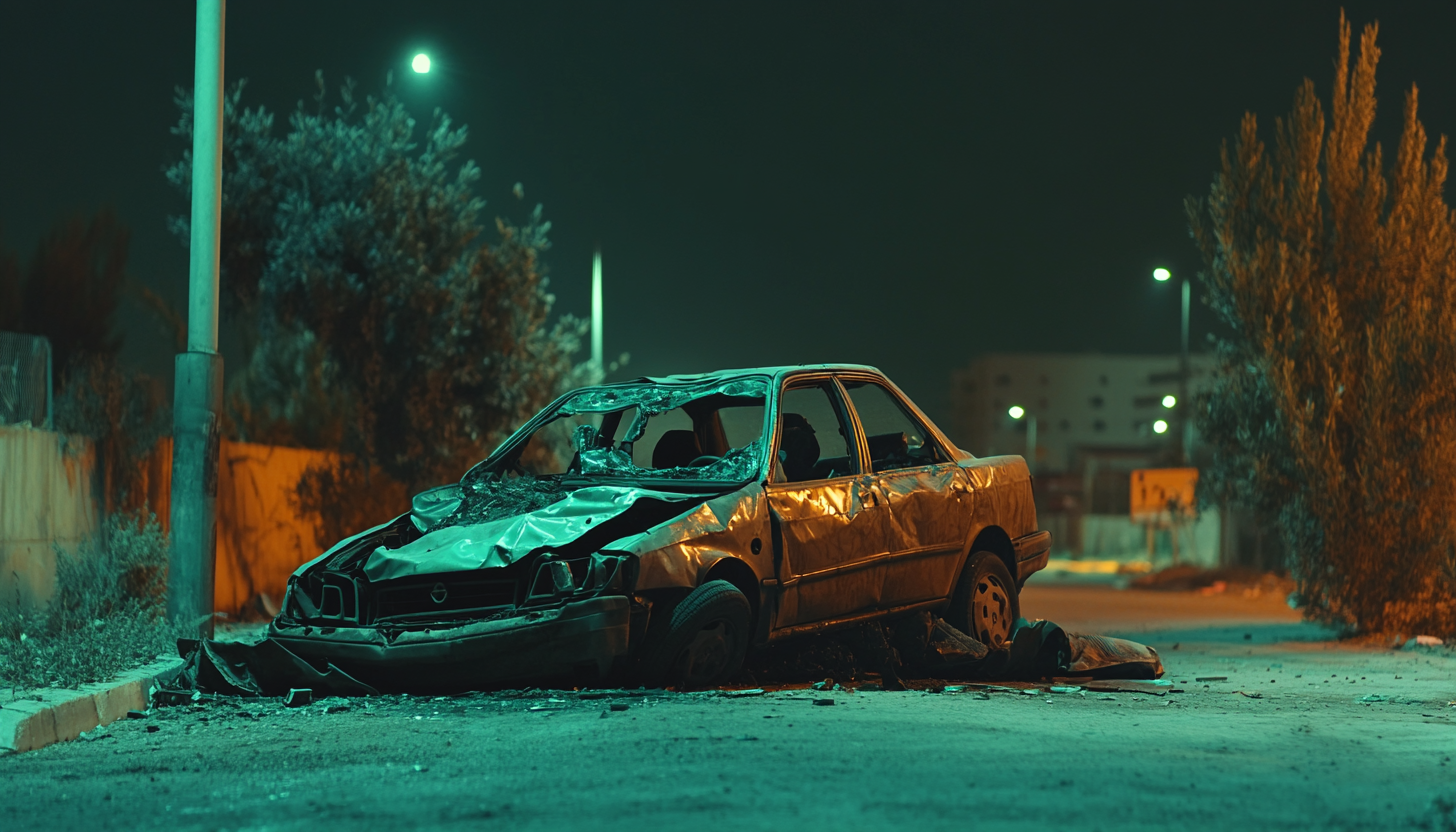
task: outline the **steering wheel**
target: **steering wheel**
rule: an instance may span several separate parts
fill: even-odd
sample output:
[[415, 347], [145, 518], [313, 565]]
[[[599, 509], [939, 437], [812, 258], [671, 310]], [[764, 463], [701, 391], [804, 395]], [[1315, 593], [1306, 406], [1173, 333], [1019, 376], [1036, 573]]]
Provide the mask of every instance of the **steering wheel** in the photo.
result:
[[704, 467], [721, 460], [721, 457], [713, 455], [701, 455], [690, 462], [687, 467]]

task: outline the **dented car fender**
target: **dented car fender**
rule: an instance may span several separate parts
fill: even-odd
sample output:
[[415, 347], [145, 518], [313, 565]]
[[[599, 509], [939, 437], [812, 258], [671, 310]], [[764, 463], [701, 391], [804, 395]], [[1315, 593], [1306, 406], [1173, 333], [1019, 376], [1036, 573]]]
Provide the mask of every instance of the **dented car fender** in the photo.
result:
[[[710, 571], [725, 558], [740, 561], [751, 570], [759, 583], [773, 576], [772, 550], [767, 502], [761, 483], [751, 482], [739, 489], [707, 500], [689, 512], [640, 534], [615, 543], [611, 550], [633, 554], [638, 558], [639, 566], [636, 588], [639, 592], [675, 588], [695, 588], [705, 581]], [[750, 601], [757, 605], [760, 599], [750, 596]]]

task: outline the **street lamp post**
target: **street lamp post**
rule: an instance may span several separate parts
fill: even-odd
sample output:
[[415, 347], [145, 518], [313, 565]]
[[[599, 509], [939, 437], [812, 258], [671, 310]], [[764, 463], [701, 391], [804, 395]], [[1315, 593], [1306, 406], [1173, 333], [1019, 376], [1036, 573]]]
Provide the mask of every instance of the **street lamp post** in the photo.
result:
[[[1181, 347], [1178, 380], [1179, 388], [1176, 402], [1184, 407], [1177, 413], [1178, 433], [1178, 458], [1182, 464], [1188, 465], [1190, 457], [1192, 422], [1187, 413], [1189, 368], [1189, 322], [1191, 295], [1191, 286], [1188, 278], [1182, 278], [1181, 283]], [[1171, 277], [1171, 273], [1167, 268], [1155, 268], [1153, 275], [1154, 279], [1160, 282], [1167, 282]]]
[[176, 356], [170, 518], [171, 548], [168, 581], [168, 615], [209, 637], [213, 632], [217, 476], [224, 362], [217, 351], [219, 278], [225, 0], [198, 0], [196, 5], [195, 66], [187, 351]]
[[1037, 419], [1035, 415], [1029, 415], [1020, 405], [1013, 405], [1008, 410], [1008, 414], [1015, 420], [1026, 419], [1027, 431], [1027, 445], [1026, 460], [1029, 472], [1034, 472], [1037, 448]]

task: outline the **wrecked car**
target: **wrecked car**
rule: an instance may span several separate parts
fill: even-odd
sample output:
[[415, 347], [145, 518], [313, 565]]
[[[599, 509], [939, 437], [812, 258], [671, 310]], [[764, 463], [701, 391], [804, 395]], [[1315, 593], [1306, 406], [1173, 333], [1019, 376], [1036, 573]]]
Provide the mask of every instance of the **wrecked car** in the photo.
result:
[[754, 647], [878, 619], [933, 613], [994, 651], [1008, 648], [1023, 583], [1047, 563], [1051, 535], [1037, 528], [1029, 470], [1021, 456], [978, 458], [952, 444], [899, 389], [872, 366], [814, 365], [649, 378], [576, 390], [554, 401], [454, 484], [420, 493], [408, 513], [339, 543], [295, 572], [269, 637], [315, 667], [330, 666], [378, 690], [471, 689], [536, 677], [623, 678], [648, 686], [710, 687], [732, 678]]

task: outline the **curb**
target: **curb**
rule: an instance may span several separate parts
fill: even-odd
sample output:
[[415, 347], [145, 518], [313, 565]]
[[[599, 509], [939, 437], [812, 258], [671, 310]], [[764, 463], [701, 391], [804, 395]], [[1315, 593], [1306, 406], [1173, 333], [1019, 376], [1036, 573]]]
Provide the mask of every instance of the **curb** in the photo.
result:
[[125, 717], [129, 710], [145, 711], [149, 708], [153, 691], [176, 678], [185, 664], [181, 658], [167, 658], [119, 675], [109, 682], [83, 685], [76, 689], [47, 689], [36, 692], [36, 698], [18, 699], [0, 702], [0, 755], [34, 750], [62, 741], [73, 740], [83, 733]]

